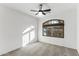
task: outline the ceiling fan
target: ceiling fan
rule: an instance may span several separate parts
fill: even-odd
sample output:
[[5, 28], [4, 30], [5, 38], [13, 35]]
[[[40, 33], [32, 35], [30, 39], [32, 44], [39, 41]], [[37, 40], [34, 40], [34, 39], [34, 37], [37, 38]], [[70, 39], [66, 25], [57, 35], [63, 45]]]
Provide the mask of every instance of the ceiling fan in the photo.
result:
[[51, 11], [50, 7], [49, 9], [47, 9], [43, 10], [43, 4], [40, 4], [39, 6], [39, 10], [31, 10], [29, 11], [36, 12], [35, 16], [36, 14], [37, 16], [40, 12], [44, 15], [47, 15], [45, 14]]

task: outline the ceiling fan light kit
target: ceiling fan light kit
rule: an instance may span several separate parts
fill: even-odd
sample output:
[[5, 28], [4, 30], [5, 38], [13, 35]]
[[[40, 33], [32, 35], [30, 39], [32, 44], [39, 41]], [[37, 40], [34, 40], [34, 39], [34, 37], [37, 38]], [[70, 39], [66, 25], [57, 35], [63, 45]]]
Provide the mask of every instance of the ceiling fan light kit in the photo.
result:
[[45, 4], [39, 4], [39, 10], [31, 10], [29, 11], [36, 12], [35, 16], [36, 15], [40, 15], [38, 14], [42, 15], [46, 15], [46, 13], [48, 13], [52, 10], [50, 8], [43, 10], [43, 5]]

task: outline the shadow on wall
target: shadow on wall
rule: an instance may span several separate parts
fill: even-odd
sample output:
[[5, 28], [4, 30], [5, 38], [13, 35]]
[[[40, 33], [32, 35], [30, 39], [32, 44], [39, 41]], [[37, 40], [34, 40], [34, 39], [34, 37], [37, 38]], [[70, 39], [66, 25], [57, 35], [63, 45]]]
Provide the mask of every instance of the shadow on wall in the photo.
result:
[[32, 42], [35, 38], [35, 27], [33, 26], [29, 26], [29, 27], [25, 29], [22, 33], [23, 33], [22, 41], [22, 45], [23, 47], [27, 45], [25, 44], [28, 44]]

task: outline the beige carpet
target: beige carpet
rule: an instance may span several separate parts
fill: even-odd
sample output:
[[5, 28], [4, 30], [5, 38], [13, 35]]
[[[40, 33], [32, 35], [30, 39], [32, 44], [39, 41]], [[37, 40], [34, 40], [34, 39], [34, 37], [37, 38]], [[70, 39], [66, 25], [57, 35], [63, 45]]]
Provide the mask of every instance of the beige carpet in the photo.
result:
[[55, 45], [53, 45], [45, 43], [37, 42], [38, 43], [34, 43], [27, 45], [27, 46], [16, 50], [5, 54], [1, 56], [77, 56], [78, 54], [76, 50], [74, 49], [63, 47]]

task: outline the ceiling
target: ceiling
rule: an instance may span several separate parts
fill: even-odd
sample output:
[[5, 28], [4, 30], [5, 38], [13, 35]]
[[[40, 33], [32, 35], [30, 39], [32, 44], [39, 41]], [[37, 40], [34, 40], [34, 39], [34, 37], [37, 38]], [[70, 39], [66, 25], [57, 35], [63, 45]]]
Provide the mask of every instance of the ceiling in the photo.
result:
[[[33, 10], [38, 10], [39, 8], [39, 4], [41, 3], [4, 3], [0, 4], [1, 5], [2, 5], [9, 8], [14, 9], [19, 11], [30, 15], [35, 17], [39, 17], [37, 16], [35, 16], [35, 12], [31, 12], [30, 10], [32, 9]], [[66, 10], [68, 10], [75, 7], [76, 4], [72, 3], [45, 3], [46, 6], [44, 6], [44, 9], [49, 8], [53, 9], [52, 10], [51, 13], [50, 13], [46, 15], [57, 14]], [[41, 15], [41, 17], [42, 17], [42, 16]]]

